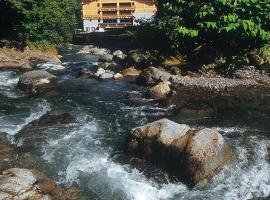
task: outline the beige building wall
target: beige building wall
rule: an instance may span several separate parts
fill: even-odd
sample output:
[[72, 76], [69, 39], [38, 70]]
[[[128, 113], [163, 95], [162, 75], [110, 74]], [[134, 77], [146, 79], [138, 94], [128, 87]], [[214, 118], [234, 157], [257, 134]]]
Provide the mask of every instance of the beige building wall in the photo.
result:
[[[144, 19], [150, 19], [153, 17], [157, 10], [155, 3], [155, 0], [84, 0], [82, 7], [82, 12], [84, 23], [84, 30], [88, 32], [92, 32], [99, 29], [102, 25], [103, 28], [106, 25], [105, 29], [110, 27], [107, 27], [106, 23], [108, 23], [108, 19], [113, 21], [115, 27], [117, 28], [121, 27], [121, 25], [125, 26], [130, 25], [137, 25], [137, 20]], [[105, 3], [109, 3], [116, 4], [113, 8], [109, 8], [105, 10], [101, 5]], [[126, 6], [122, 3], [130, 3], [131, 6]], [[119, 8], [119, 4], [121, 4], [121, 2], [124, 7]], [[127, 23], [126, 20], [130, 20]], [[133, 23], [128, 23], [130, 21]]]
[[133, 0], [135, 1], [127, 0], [91, 0], [87, 1], [84, 1], [83, 4], [82, 8], [83, 14], [83, 18], [86, 18], [92, 16], [92, 17], [96, 17], [98, 16], [98, 12], [100, 7], [98, 7], [98, 3], [102, 4], [103, 3], [124, 3], [133, 2], [135, 6], [135, 13], [156, 13], [157, 9], [155, 4], [155, 0]]

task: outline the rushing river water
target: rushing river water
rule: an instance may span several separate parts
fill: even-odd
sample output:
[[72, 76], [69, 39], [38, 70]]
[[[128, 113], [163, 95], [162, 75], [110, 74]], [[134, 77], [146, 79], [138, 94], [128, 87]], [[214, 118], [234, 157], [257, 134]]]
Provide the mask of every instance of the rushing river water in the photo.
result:
[[[176, 117], [171, 119], [180, 123], [187, 123], [195, 128], [202, 127], [210, 127], [218, 130], [229, 140], [235, 150], [236, 158], [234, 162], [226, 167], [212, 179], [211, 183], [205, 189], [189, 188], [174, 177], [150, 163], [146, 163], [136, 167], [131, 164], [129, 155], [125, 151], [128, 132], [133, 128], [164, 117], [168, 117], [169, 109], [160, 107], [145, 99], [128, 99], [128, 93], [139, 93], [143, 90], [125, 81], [104, 81], [75, 79], [75, 75], [83, 67], [92, 67], [97, 64], [96, 56], [77, 55], [71, 50], [65, 52], [64, 59], [66, 71], [57, 75], [65, 80], [56, 90], [49, 95], [37, 98], [31, 97], [15, 89], [19, 77], [19, 73], [5, 71], [0, 73], [0, 132], [8, 133], [10, 139], [19, 146], [23, 154], [16, 165], [20, 167], [26, 167], [38, 169], [65, 186], [73, 186], [77, 188], [83, 199], [111, 200], [151, 200], [184, 199], [255, 199], [259, 197], [266, 197], [270, 195], [270, 164], [268, 159], [267, 148], [270, 144], [270, 112], [270, 104], [262, 105], [265, 113], [251, 111], [244, 114], [237, 114], [228, 112], [212, 118], [190, 117], [192, 118]], [[66, 125], [58, 125], [25, 131], [23, 127], [33, 120], [38, 118], [50, 111], [58, 113], [68, 112], [76, 117], [78, 122]]]

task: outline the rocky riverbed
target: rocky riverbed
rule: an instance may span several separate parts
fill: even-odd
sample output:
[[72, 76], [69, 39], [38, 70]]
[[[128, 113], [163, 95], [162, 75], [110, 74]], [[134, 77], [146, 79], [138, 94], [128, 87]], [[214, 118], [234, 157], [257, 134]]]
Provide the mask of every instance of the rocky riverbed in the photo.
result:
[[[33, 62], [30, 68], [18, 71], [4, 60], [0, 62], [3, 66], [0, 72], [0, 98], [1, 102], [0, 115], [0, 153], [0, 197], [24, 199], [50, 198], [55, 199], [154, 199], [249, 199], [269, 196], [269, 139], [270, 99], [269, 78], [267, 74], [259, 72], [252, 67], [236, 73], [234, 79], [222, 77], [207, 77], [197, 74], [181, 76], [168, 72], [160, 62], [155, 51], [134, 50], [129, 52], [115, 51], [89, 46], [68, 45], [60, 52], [63, 56], [61, 64], [52, 58]], [[11, 55], [8, 62], [13, 62]]]

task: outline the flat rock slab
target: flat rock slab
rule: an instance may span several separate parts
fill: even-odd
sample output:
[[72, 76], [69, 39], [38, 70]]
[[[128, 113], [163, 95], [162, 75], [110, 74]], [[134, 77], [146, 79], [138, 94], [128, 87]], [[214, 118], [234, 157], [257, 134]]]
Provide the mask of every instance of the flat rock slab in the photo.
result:
[[0, 176], [0, 199], [11, 200], [51, 200], [65, 200], [69, 199], [72, 200], [77, 199], [74, 197], [69, 197], [65, 190], [60, 187], [52, 180], [47, 177], [43, 174], [39, 172], [34, 170], [16, 168], [12, 168], [3, 172]]

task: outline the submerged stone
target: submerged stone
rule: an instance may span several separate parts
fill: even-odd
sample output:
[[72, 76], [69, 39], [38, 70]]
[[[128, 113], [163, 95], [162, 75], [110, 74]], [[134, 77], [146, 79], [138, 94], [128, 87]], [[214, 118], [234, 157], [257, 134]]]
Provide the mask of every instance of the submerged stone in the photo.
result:
[[76, 121], [75, 117], [74, 117], [69, 113], [65, 113], [57, 115], [49, 113], [45, 114], [47, 115], [44, 115], [39, 119], [33, 121], [27, 125], [28, 128], [33, 127], [48, 126], [60, 124], [65, 124], [74, 123]]
[[10, 142], [7, 137], [7, 134], [3, 133], [0, 133], [0, 169], [1, 171], [2, 167], [6, 165], [11, 160], [15, 158], [16, 158], [17, 153], [15, 148]]

